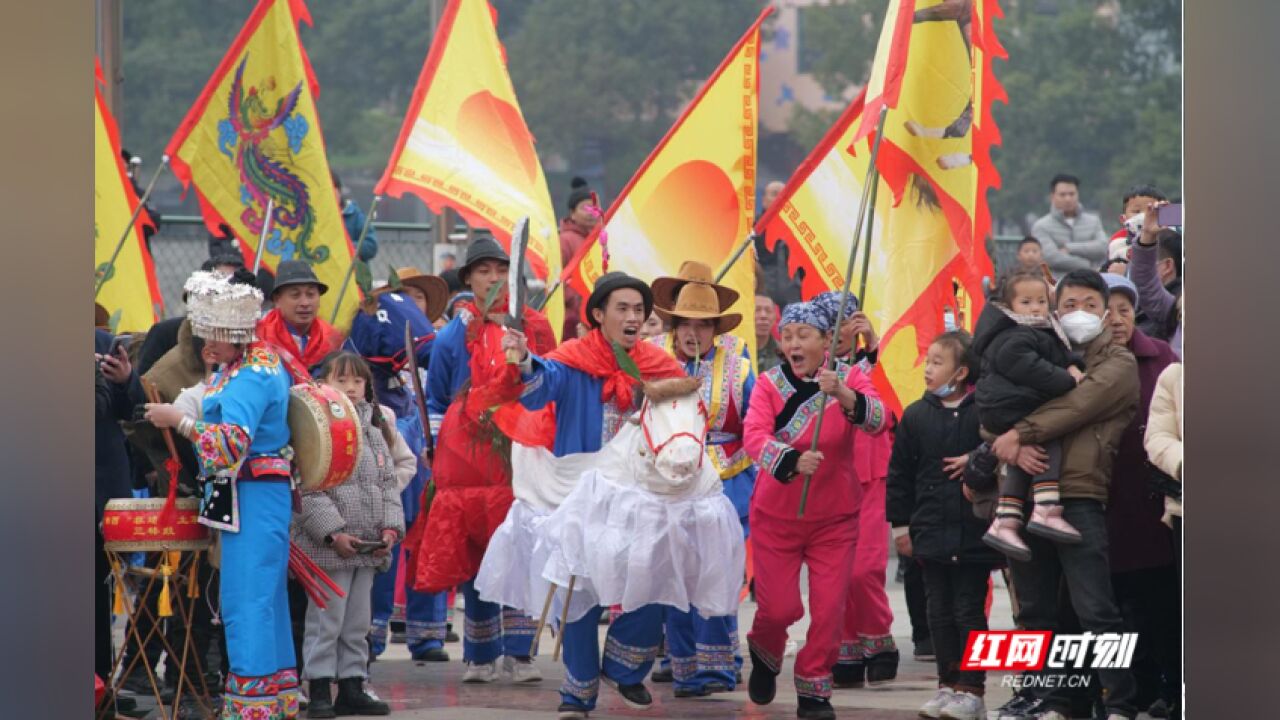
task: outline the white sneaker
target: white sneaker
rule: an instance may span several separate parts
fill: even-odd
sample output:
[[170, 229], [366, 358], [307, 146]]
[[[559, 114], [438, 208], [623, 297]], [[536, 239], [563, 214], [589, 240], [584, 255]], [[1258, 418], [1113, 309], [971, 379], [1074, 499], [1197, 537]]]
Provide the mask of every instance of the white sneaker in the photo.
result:
[[480, 664], [472, 663], [466, 663], [466, 668], [462, 680], [463, 683], [492, 683], [498, 679], [497, 663], [494, 662]]
[[525, 683], [540, 682], [543, 678], [532, 659], [519, 659], [509, 656], [504, 656], [502, 673], [505, 680], [516, 683]]
[[939, 717], [948, 720], [978, 720], [986, 718], [986, 709], [982, 698], [967, 692], [955, 692], [949, 702], [940, 710]]
[[954, 697], [955, 691], [947, 687], [939, 687], [935, 696], [921, 707], [918, 713], [920, 717], [935, 719], [940, 717], [940, 712]]

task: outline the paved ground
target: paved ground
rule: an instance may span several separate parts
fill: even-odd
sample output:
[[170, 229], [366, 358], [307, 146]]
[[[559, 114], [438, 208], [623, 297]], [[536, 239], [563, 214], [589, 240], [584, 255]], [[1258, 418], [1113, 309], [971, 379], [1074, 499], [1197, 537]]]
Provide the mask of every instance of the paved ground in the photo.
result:
[[[562, 668], [550, 661], [551, 637], [548, 631], [541, 643], [543, 655], [537, 662], [546, 679], [537, 685], [517, 686], [499, 683], [479, 686], [461, 684], [460, 645], [446, 646], [456, 660], [447, 664], [414, 664], [404, 646], [393, 646], [373, 668], [372, 679], [376, 692], [393, 706], [393, 718], [414, 719], [518, 720], [554, 717]], [[895, 618], [893, 631], [904, 657], [896, 681], [884, 687], [836, 691], [833, 702], [840, 717], [874, 720], [904, 720], [917, 717], [917, 708], [933, 695], [937, 683], [933, 664], [911, 660], [910, 627], [902, 585], [892, 582], [897, 560], [890, 560], [888, 591]], [[614, 691], [602, 685], [600, 703], [591, 718], [688, 718], [692, 719], [735, 718], [770, 720], [795, 717], [795, 691], [790, 681], [791, 662], [788, 658], [779, 679], [777, 700], [768, 707], [756, 706], [749, 701], [744, 688], [736, 692], [697, 699], [675, 699], [670, 685], [648, 684], [656, 702], [650, 711], [636, 711], [625, 707]], [[994, 629], [1012, 628], [1008, 596], [997, 573], [991, 622]], [[1009, 691], [999, 688], [1000, 677], [990, 679], [988, 685], [994, 707], [1008, 699]], [[756, 606], [747, 600], [738, 613], [743, 635], [750, 627]], [[791, 627], [790, 636], [798, 645], [804, 642], [808, 618]]]
[[[550, 659], [553, 638], [548, 630], [541, 641], [542, 655], [537, 661], [545, 679], [540, 683], [517, 686], [500, 682], [488, 685], [463, 685], [460, 681], [463, 670], [459, 643], [445, 646], [454, 659], [448, 663], [414, 663], [404, 645], [394, 645], [373, 665], [371, 683], [377, 694], [391, 705], [396, 720], [529, 720], [551, 718], [559, 701], [557, 690], [564, 673], [561, 666]], [[917, 708], [932, 696], [937, 683], [933, 662], [916, 662], [911, 657], [910, 627], [903, 586], [892, 581], [896, 560], [890, 561], [887, 589], [895, 618], [893, 630], [903, 656], [897, 680], [883, 687], [836, 691], [833, 702], [840, 717], [864, 720], [906, 720], [917, 717]], [[590, 716], [602, 720], [621, 718], [660, 718], [778, 720], [795, 717], [795, 694], [791, 681], [791, 662], [788, 658], [779, 679], [777, 700], [765, 708], [750, 703], [744, 688], [736, 692], [697, 699], [674, 699], [672, 686], [648, 683], [656, 701], [649, 711], [635, 711], [624, 706], [614, 690], [602, 685], [599, 706]], [[1012, 629], [1009, 599], [999, 573], [995, 573], [991, 629]], [[988, 677], [988, 705], [993, 708], [1005, 702], [1012, 692], [999, 686], [1003, 676]], [[750, 627], [756, 606], [747, 600], [738, 613], [743, 636]], [[808, 618], [790, 628], [791, 639], [803, 645]], [[601, 625], [602, 645], [605, 627]]]

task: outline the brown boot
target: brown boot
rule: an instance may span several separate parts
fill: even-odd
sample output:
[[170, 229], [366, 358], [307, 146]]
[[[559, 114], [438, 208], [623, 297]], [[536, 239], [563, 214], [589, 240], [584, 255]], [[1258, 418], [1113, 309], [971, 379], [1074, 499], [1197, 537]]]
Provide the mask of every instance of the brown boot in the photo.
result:
[[1031, 518], [1027, 524], [1027, 531], [1038, 536], [1058, 543], [1071, 544], [1079, 544], [1082, 540], [1081, 533], [1063, 518], [1063, 506], [1055, 504], [1035, 504]]
[[1014, 517], [997, 517], [982, 538], [984, 543], [1015, 560], [1026, 562], [1031, 560], [1032, 555], [1030, 550], [1021, 538], [1019, 533], [1022, 523]]

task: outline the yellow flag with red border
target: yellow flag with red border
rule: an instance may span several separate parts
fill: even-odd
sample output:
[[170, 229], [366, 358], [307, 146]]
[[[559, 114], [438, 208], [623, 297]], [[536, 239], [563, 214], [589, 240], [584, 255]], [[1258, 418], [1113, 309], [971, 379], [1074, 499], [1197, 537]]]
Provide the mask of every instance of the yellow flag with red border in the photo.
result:
[[[990, 68], [990, 58], [1004, 55], [987, 18], [1000, 15], [996, 0], [977, 0], [960, 8], [947, 1], [912, 3], [910, 47], [891, 50], [904, 61], [896, 108], [889, 111], [877, 166], [881, 183], [870, 224], [871, 240], [860, 242], [854, 275], [869, 261], [867, 290], [861, 304], [881, 336], [879, 362], [873, 378], [886, 401], [898, 411], [924, 393], [921, 362], [930, 340], [945, 329], [944, 310], [951, 307], [960, 327], [971, 328], [983, 301], [982, 280], [993, 272], [983, 243], [991, 228], [986, 192], [999, 181], [988, 151], [999, 138], [990, 114], [990, 101], [1005, 97]], [[842, 287], [868, 167], [873, 137], [859, 135], [867, 126], [869, 88], [853, 102], [798, 170], [756, 228], [770, 248], [781, 239], [791, 248], [792, 269], [805, 269], [804, 296]], [[891, 7], [890, 20], [898, 18]]]
[[[768, 6], [723, 60], [696, 97], [629, 182], [573, 260], [566, 264], [565, 279], [584, 297], [588, 297], [596, 280], [606, 271], [622, 271], [648, 282], [660, 276], [674, 276], [685, 260], [697, 260], [719, 270], [751, 231], [755, 197], [760, 25], [773, 9]], [[738, 291], [739, 298], [729, 311], [741, 313], [744, 319], [734, 332], [755, 354], [754, 315], [755, 274], [750, 254], [744, 254], [729, 270], [721, 283]]]
[[[401, 198], [406, 192], [417, 196], [437, 213], [447, 206], [460, 214], [472, 227], [488, 228], [509, 251], [512, 231], [522, 217], [529, 217], [528, 259], [533, 272], [540, 280], [559, 276], [562, 264], [556, 220], [542, 166], [535, 150], [535, 142], [524, 121], [496, 31], [497, 14], [486, 0], [449, 0], [425, 62], [395, 149], [375, 192]], [[545, 309], [557, 337], [563, 323], [563, 296], [550, 302]]]
[[[262, 252], [262, 265], [273, 270], [282, 259], [309, 262], [319, 280], [330, 288], [320, 301], [321, 318], [329, 318], [354, 255], [333, 186], [315, 101], [320, 91], [298, 34], [298, 24], [312, 22], [303, 0], [261, 0], [166, 148], [175, 173], [184, 185], [195, 187], [206, 225], [214, 234], [224, 222], [238, 239], [250, 265], [255, 252]], [[335, 323], [341, 330], [349, 326], [362, 294], [353, 282], [345, 295]], [[264, 248], [257, 248], [271, 203], [272, 210]]]
[[163, 315], [163, 305], [152, 259], [147, 249], [142, 228], [152, 223], [144, 209], [129, 231], [113, 265], [110, 261], [140, 201], [127, 176], [121, 152], [118, 128], [105, 103], [100, 87], [103, 81], [100, 67], [95, 59], [96, 82], [95, 87], [95, 284], [102, 283], [95, 299], [114, 317], [119, 313], [114, 331], [144, 332]]

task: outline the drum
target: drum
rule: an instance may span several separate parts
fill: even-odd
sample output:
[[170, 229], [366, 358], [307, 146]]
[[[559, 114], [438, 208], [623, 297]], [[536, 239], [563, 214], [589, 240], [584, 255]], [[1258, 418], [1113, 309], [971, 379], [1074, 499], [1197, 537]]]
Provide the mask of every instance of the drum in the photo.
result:
[[327, 385], [304, 383], [291, 387], [288, 411], [288, 423], [302, 490], [307, 491], [320, 491], [332, 488], [347, 480], [355, 470], [363, 440], [359, 419], [353, 405], [344, 393]]
[[210, 546], [210, 534], [208, 528], [198, 522], [199, 500], [195, 498], [180, 498], [176, 500], [177, 518], [171, 525], [161, 525], [158, 518], [167, 499], [162, 497], [137, 499], [111, 499], [106, 505], [103, 518], [104, 545], [106, 550], [117, 552], [185, 550], [204, 550]]

